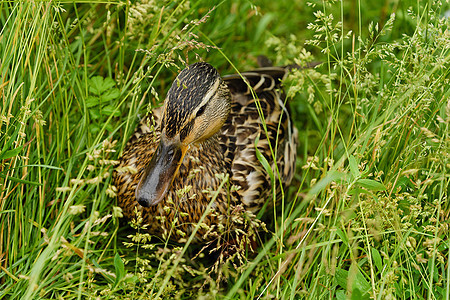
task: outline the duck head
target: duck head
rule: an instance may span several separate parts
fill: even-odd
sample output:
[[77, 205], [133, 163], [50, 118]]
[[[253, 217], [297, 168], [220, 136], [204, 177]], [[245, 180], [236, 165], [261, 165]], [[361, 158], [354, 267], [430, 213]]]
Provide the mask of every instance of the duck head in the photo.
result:
[[201, 62], [190, 65], [179, 74], [169, 90], [165, 100], [161, 128], [160, 143], [151, 160], [145, 170], [136, 189], [136, 198], [139, 204], [146, 207], [158, 204], [164, 197], [169, 189], [190, 146], [197, 143], [201, 143], [214, 135], [222, 127], [228, 116], [231, 106], [231, 95], [227, 85], [220, 76], [217, 70], [208, 63]]

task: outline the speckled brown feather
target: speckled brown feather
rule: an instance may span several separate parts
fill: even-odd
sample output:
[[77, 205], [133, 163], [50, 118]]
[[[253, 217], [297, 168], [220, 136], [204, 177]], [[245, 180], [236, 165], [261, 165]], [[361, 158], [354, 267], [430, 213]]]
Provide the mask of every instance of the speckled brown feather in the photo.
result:
[[[284, 105], [285, 97], [278, 82], [285, 74], [284, 68], [266, 68], [242, 74], [254, 89], [255, 95], [259, 100], [254, 99], [248, 87], [239, 75], [224, 76], [224, 80], [228, 85], [232, 95], [231, 111], [221, 130], [207, 141], [190, 147], [166, 196], [159, 204], [146, 208], [139, 205], [135, 198], [135, 189], [146, 166], [150, 161], [159, 142], [162, 108], [157, 108], [140, 122], [139, 126], [125, 148], [119, 164], [114, 173], [114, 182], [118, 190], [118, 202], [126, 217], [133, 219], [135, 206], [140, 211], [150, 233], [160, 236], [165, 236], [177, 241], [184, 236], [180, 231], [189, 235], [195, 227], [211, 199], [212, 194], [219, 186], [222, 180], [215, 174], [229, 174], [230, 184], [240, 187], [237, 191], [229, 192], [229, 185], [221, 190], [212, 206], [215, 212], [208, 215], [203, 223], [213, 228], [209, 231], [205, 226], [201, 227], [195, 237], [195, 242], [204, 242], [212, 239], [218, 234], [214, 232], [214, 226], [224, 222], [231, 206], [241, 204], [250, 211], [257, 212], [268, 199], [270, 202], [271, 180], [256, 156], [255, 141], [260, 138], [257, 146], [271, 166], [275, 175], [278, 195], [280, 190], [278, 175], [285, 186], [291, 182], [295, 169], [295, 163], [297, 139], [297, 131], [292, 125], [287, 109]], [[268, 136], [266, 136], [257, 108], [258, 101], [265, 119]], [[276, 164], [271, 154], [269, 142], [275, 154]], [[172, 224], [176, 217], [177, 221], [173, 229]], [[176, 192], [185, 188], [185, 193]]]

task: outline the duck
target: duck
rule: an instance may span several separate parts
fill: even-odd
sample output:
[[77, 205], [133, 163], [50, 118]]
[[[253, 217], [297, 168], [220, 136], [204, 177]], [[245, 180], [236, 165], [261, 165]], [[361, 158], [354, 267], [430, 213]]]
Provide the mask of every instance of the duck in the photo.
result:
[[155, 108], [142, 119], [124, 149], [113, 174], [113, 182], [117, 189], [117, 201], [127, 219], [140, 219], [149, 234], [168, 240], [184, 242], [192, 235], [192, 243], [200, 244], [217, 239], [236, 228], [242, 228], [242, 222], [233, 222], [231, 216], [237, 212], [248, 212], [252, 219], [264, 207], [275, 205], [284, 190], [292, 181], [295, 171], [298, 134], [292, 120], [281, 81], [287, 75], [288, 67], [265, 67], [221, 77], [217, 69], [207, 62], [198, 62], [188, 66], [180, 72], [173, 82], [161, 107]]

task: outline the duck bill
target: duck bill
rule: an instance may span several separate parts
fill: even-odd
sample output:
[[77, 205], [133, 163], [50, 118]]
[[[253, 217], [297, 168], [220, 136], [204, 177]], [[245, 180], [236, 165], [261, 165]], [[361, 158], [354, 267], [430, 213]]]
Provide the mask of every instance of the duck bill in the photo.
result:
[[187, 148], [178, 143], [174, 143], [172, 144], [161, 141], [159, 146], [145, 170], [136, 189], [136, 198], [139, 204], [145, 207], [149, 207], [158, 204], [165, 196], [177, 173], [186, 152]]

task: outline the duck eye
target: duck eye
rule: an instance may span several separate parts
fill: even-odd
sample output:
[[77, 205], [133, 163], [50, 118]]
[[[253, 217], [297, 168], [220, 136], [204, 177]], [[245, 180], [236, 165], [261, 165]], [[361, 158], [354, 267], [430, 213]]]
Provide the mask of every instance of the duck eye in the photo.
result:
[[206, 105], [205, 105], [201, 107], [197, 112], [196, 116], [198, 117], [202, 115], [204, 113]]

